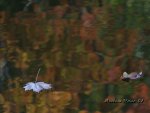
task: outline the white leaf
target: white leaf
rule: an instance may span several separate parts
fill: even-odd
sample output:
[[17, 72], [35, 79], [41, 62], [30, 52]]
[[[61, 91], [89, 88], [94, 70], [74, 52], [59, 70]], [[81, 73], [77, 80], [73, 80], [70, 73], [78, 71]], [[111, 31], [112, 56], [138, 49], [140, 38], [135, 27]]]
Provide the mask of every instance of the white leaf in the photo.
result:
[[138, 73], [137, 72], [134, 72], [130, 73], [130, 79], [138, 79], [143, 77], [144, 75], [143, 76], [142, 72]]
[[44, 89], [51, 89], [52, 88], [51, 84], [47, 84], [43, 82], [38, 82], [37, 84], [43, 88]]
[[122, 80], [125, 79], [135, 80], [143, 77], [144, 76], [142, 72], [138, 73], [137, 72], [133, 72], [129, 74], [128, 74], [125, 72], [124, 71], [122, 78]]
[[46, 90], [47, 90], [52, 88], [51, 84], [49, 84], [42, 82], [34, 82], [36, 83], [32, 82], [30, 82], [26, 84], [23, 88], [25, 88], [25, 91], [29, 90], [33, 90], [35, 92], [39, 92], [45, 89]]

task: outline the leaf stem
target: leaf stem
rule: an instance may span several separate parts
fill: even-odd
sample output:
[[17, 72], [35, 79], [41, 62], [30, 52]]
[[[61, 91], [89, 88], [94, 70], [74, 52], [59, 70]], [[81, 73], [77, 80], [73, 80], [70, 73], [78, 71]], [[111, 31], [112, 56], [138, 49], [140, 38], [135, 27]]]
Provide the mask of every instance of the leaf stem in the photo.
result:
[[41, 69], [40, 67], [36, 76], [36, 81], [34, 82], [37, 82], [38, 76]]

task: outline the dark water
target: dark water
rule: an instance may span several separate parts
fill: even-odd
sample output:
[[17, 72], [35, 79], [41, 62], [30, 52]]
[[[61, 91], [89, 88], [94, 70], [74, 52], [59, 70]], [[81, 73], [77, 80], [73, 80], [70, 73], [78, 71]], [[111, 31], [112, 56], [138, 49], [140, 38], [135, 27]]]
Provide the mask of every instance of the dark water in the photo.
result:
[[[149, 78], [149, 63], [150, 59], [149, 44], [149, 28], [147, 27], [148, 21], [148, 10], [146, 1], [133, 1], [133, 3], [123, 1], [121, 2], [96, 0], [92, 1], [91, 0], [83, 1], [78, 0], [50, 1], [35, 1], [29, 6], [27, 11], [23, 11], [24, 5], [28, 2], [23, 0], [19, 1], [15, 0], [15, 1], [0, 2], [1, 15], [0, 22], [0, 113], [6, 112], [9, 113], [136, 113], [150, 113], [149, 106]], [[41, 69], [37, 81], [42, 81], [46, 83], [51, 84], [53, 88], [50, 90], [45, 90], [38, 93], [31, 90], [26, 92], [23, 87], [29, 82], [35, 82], [37, 73], [39, 68]], [[123, 81], [120, 78], [124, 72], [130, 73], [134, 71], [138, 73], [142, 71], [145, 76], [137, 80]], [[106, 99], [111, 101], [127, 99], [130, 100], [136, 99], [135, 100], [141, 99], [145, 101], [140, 103], [136, 102], [105, 102]]]

